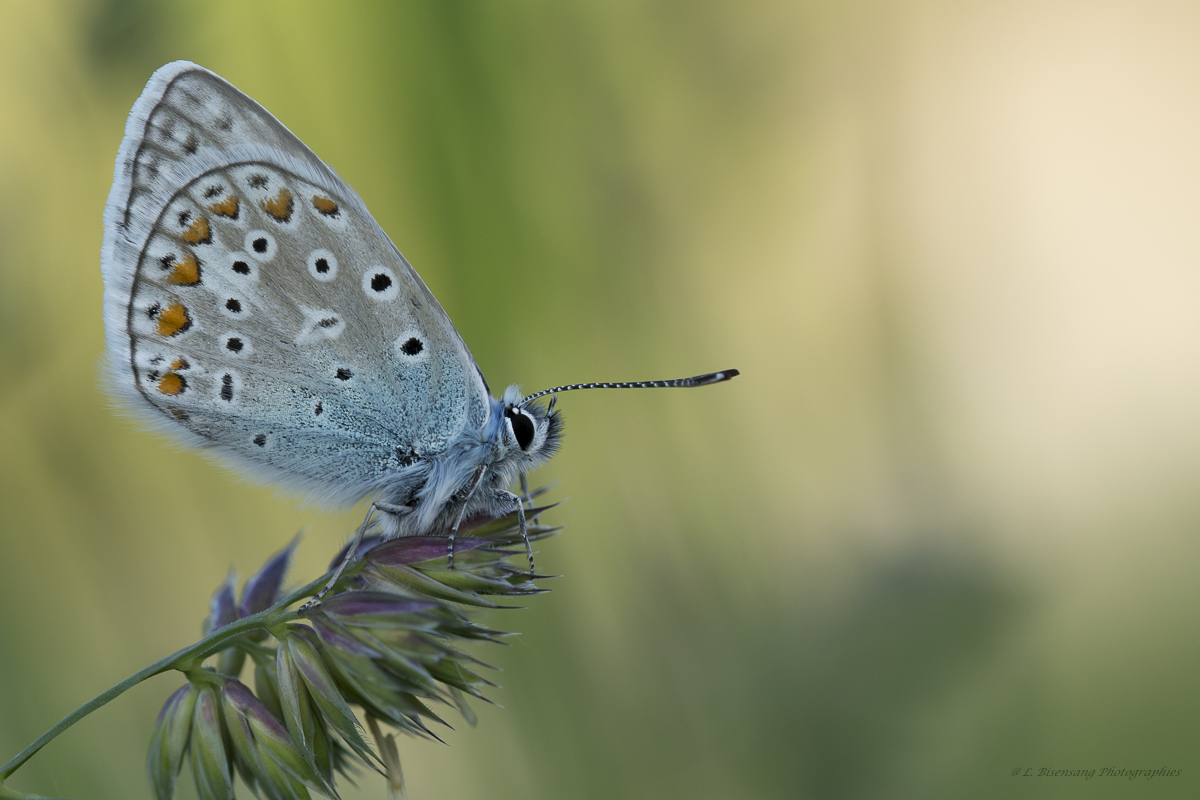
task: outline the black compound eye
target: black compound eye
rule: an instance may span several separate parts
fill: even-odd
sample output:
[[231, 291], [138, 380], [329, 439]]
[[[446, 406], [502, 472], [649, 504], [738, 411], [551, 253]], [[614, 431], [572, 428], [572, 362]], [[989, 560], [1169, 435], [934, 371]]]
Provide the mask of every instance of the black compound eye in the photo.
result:
[[504, 412], [510, 423], [518, 444], [523, 451], [527, 451], [535, 437], [535, 426], [533, 421], [527, 413], [513, 408], [508, 408]]

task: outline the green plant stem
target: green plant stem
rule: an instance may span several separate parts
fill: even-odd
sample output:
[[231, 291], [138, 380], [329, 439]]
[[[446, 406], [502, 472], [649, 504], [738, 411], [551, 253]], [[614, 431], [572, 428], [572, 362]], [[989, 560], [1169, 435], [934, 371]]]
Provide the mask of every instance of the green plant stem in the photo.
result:
[[195, 643], [142, 669], [80, 706], [43, 734], [0, 769], [0, 783], [8, 778], [44, 746], [84, 717], [106, 704], [134, 686], [158, 674], [171, 670], [185, 671], [196, 668], [203, 660], [222, 649], [231, 640], [247, 632], [260, 629], [267, 630], [298, 618], [298, 614], [283, 610], [300, 599], [311, 595], [323, 585], [327, 578], [322, 577], [293, 592], [270, 608], [257, 614], [243, 618], [222, 627]]

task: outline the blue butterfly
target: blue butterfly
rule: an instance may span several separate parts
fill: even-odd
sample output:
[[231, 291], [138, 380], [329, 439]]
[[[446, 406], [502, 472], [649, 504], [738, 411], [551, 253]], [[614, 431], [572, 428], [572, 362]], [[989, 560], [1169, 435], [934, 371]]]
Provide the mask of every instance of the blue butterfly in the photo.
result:
[[[736, 377], [734, 369], [682, 380], [564, 385], [523, 397], [514, 385], [495, 399], [470, 352], [436, 299], [348, 185], [266, 110], [220, 77], [189, 61], [165, 65], [153, 75], [129, 115], [105, 212], [102, 260], [108, 375], [115, 392], [153, 425], [188, 444], [207, 448], [244, 473], [305, 492], [319, 501], [346, 503], [378, 496], [357, 534], [361, 537], [377, 510], [385, 537], [448, 532], [452, 569], [454, 532], [467, 516], [518, 512], [524, 533], [523, 499], [507, 488], [554, 455], [563, 429], [554, 405], [557, 393], [579, 389], [703, 386]], [[551, 394], [549, 405], [533, 402]]]

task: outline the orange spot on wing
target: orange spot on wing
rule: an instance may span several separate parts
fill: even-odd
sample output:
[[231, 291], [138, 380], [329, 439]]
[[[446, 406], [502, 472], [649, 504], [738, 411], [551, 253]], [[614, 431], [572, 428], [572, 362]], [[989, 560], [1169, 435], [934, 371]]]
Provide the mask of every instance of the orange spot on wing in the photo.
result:
[[162, 394], [173, 396], [181, 394], [186, 389], [186, 379], [182, 376], [172, 372], [168, 372], [159, 380], [158, 389]]
[[161, 336], [168, 337], [174, 336], [186, 330], [191, 326], [192, 322], [185, 306], [178, 302], [174, 302], [158, 313], [157, 320], [157, 331]]
[[239, 211], [239, 199], [234, 195], [229, 195], [223, 200], [219, 202], [211, 204], [209, 207], [212, 212], [218, 215], [232, 219], [236, 219]]
[[262, 207], [271, 217], [280, 222], [287, 222], [292, 215], [294, 204], [293, 198], [291, 192], [286, 188], [281, 188], [275, 197], [261, 203]]
[[330, 198], [318, 195], [314, 195], [312, 201], [314, 208], [323, 215], [330, 216], [336, 216], [339, 211], [339, 207], [337, 203]]
[[170, 272], [167, 277], [167, 284], [182, 286], [192, 286], [200, 283], [200, 263], [194, 254], [189, 254], [181, 260], [172, 262]]
[[189, 368], [189, 363], [183, 357], [177, 357], [170, 365], [169, 370], [176, 371], [183, 370]]
[[183, 234], [181, 238], [186, 242], [190, 244], [204, 244], [211, 241], [211, 232], [208, 220], [202, 217], [198, 217]]

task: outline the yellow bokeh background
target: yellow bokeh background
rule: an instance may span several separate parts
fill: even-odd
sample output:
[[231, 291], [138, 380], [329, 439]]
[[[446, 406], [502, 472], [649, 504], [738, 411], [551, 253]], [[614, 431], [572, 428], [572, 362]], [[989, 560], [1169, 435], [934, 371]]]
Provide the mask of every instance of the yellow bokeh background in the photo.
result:
[[[555, 591], [486, 621], [523, 634], [509, 647], [475, 652], [504, 671], [476, 729], [458, 723], [445, 744], [400, 741], [411, 798], [1195, 797], [1200, 788], [1200, 535], [1200, 6], [1126, 0], [687, 2], [158, 3], [151, 0], [0, 2], [0, 762], [74, 708], [140, 667], [197, 639], [210, 595], [231, 567], [246, 575], [303, 528], [294, 581], [315, 577], [364, 511], [327, 512], [253, 484], [128, 422], [101, 391], [101, 216], [127, 112], [155, 67], [185, 58], [213, 69], [263, 104], [353, 185], [446, 308], [496, 391], [512, 382], [532, 391], [566, 381], [662, 379], [737, 366], [742, 378], [701, 391], [564, 394], [565, 448], [535, 479], [556, 482], [564, 535], [539, 549]], [[181, 680], [162, 675], [103, 708], [39, 753], [8, 784], [22, 791], [82, 798], [150, 797], [143, 755], [158, 707]], [[1013, 777], [1012, 770], [1182, 769], [1157, 779]], [[382, 797], [382, 781], [369, 775], [345, 797]]]

